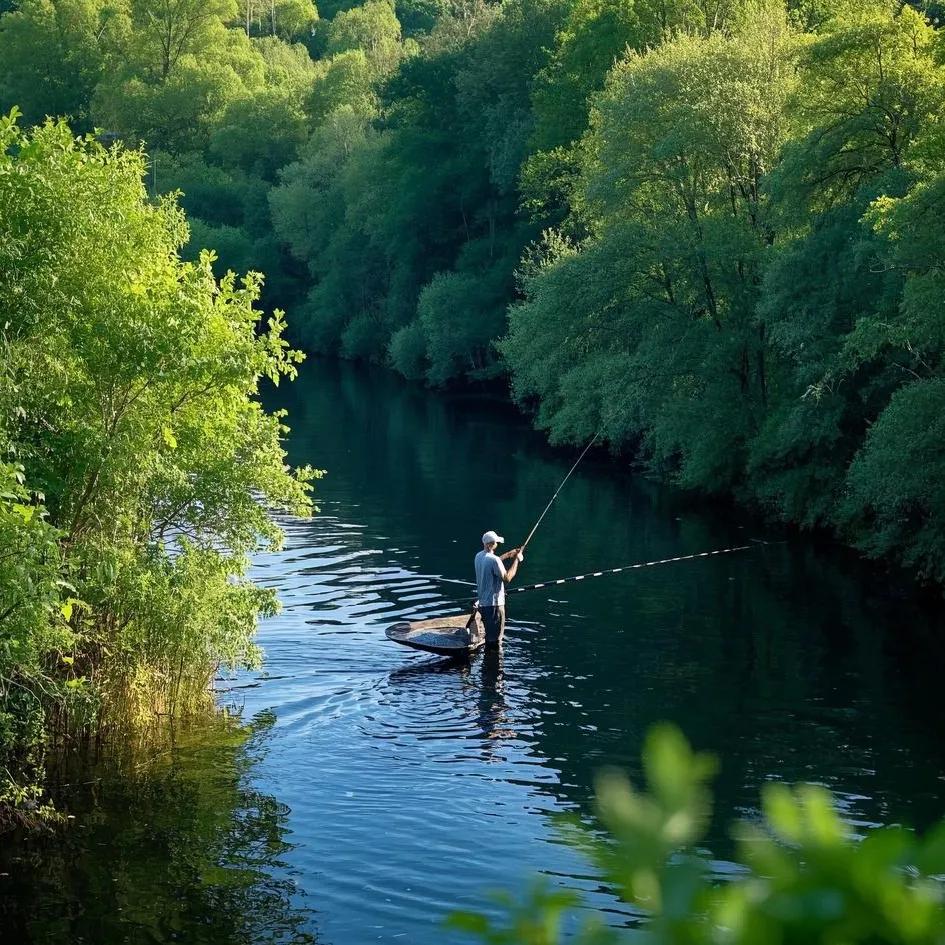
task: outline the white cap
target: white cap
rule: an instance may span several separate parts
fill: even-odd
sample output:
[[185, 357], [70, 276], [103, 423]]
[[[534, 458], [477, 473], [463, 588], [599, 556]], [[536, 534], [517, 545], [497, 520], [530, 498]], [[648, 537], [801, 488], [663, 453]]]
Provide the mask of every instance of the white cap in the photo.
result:
[[483, 545], [495, 543], [496, 544], [502, 543], [506, 540], [494, 531], [490, 530], [483, 534], [482, 539]]

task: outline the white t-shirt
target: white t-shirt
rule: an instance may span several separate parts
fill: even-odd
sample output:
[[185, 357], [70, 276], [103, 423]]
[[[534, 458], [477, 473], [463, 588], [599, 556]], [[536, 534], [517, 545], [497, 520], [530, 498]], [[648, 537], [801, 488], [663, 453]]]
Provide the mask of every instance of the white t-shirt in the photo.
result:
[[505, 606], [505, 583], [503, 579], [506, 573], [506, 569], [501, 559], [493, 552], [482, 550], [475, 557], [475, 568], [477, 589], [480, 607]]

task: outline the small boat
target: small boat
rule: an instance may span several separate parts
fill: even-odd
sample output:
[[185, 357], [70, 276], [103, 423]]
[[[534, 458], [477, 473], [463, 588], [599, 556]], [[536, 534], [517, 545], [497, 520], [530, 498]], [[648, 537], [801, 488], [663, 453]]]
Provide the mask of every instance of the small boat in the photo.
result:
[[484, 643], [484, 630], [479, 613], [476, 613], [473, 634], [467, 629], [470, 619], [468, 614], [435, 618], [412, 622], [405, 621], [394, 624], [387, 628], [386, 633], [387, 638], [393, 641], [418, 650], [459, 659], [466, 658], [482, 647]]

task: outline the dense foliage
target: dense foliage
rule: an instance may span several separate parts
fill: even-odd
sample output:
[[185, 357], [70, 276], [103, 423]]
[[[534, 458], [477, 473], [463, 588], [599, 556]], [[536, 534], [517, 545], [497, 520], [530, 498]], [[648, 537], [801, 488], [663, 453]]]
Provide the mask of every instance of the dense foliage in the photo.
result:
[[182, 212], [172, 199], [150, 203], [142, 183], [143, 154], [74, 138], [66, 125], [50, 123], [28, 134], [6, 117], [0, 121], [0, 554], [0, 801], [22, 810], [35, 809], [40, 790], [30, 776], [46, 741], [159, 711], [179, 714], [204, 701], [217, 666], [252, 663], [257, 655], [252, 639], [258, 614], [272, 611], [275, 598], [242, 578], [249, 552], [280, 540], [265, 506], [305, 512], [311, 471], [289, 472], [284, 461], [281, 416], [267, 415], [254, 398], [260, 379], [292, 376], [300, 357], [281, 337], [284, 325], [278, 313], [260, 329], [258, 277], [214, 279], [211, 254], [186, 263], [177, 254], [188, 233]]
[[582, 441], [596, 431], [687, 487], [740, 496], [793, 523], [836, 528], [869, 553], [895, 556], [934, 581], [945, 579], [945, 459], [941, 436], [944, 285], [940, 277], [945, 150], [939, 120], [945, 100], [945, 46], [927, 11], [871, 0], [795, 6], [775, 0], [749, 3], [510, 0], [446, 13], [364, 107], [352, 98], [324, 117], [272, 196], [275, 230], [310, 270], [315, 285], [298, 315], [306, 344], [353, 357], [388, 359], [401, 373], [437, 384], [509, 371], [515, 395], [556, 441]]
[[932, 273], [941, 260], [930, 228], [945, 167], [938, 123], [945, 91], [941, 36], [913, 9], [860, 3], [828, 10], [829, 18], [805, 24], [806, 13], [770, 5], [738, 10], [721, 29], [687, 31], [617, 62], [593, 105], [569, 191], [570, 214], [548, 231], [520, 268], [522, 299], [511, 307], [509, 332], [501, 344], [519, 398], [537, 406], [538, 420], [556, 440], [582, 439], [601, 426], [612, 442], [630, 445], [683, 485], [750, 498], [790, 522], [836, 526], [869, 551], [898, 555], [927, 576], [945, 578], [943, 509], [936, 492], [945, 459], [932, 430], [945, 405], [935, 400], [942, 363], [942, 288]]
[[889, 943], [939, 945], [945, 938], [945, 892], [940, 879], [945, 870], [945, 820], [922, 838], [900, 826], [871, 829], [854, 838], [837, 814], [830, 793], [820, 786], [769, 784], [763, 792], [762, 821], [735, 825], [739, 867], [722, 884], [710, 882], [711, 864], [701, 846], [712, 809], [708, 784], [716, 767], [713, 757], [694, 753], [676, 728], [663, 725], [649, 732], [643, 758], [649, 793], [638, 794], [621, 774], [604, 775], [598, 785], [598, 811], [605, 835], [573, 822], [568, 829], [569, 837], [589, 853], [623, 901], [639, 907], [648, 918], [643, 929], [628, 932], [610, 928], [591, 912], [577, 935], [564, 935], [564, 917], [581, 903], [579, 895], [538, 882], [523, 902], [503, 897], [509, 919], [500, 923], [472, 913], [454, 915], [450, 924], [494, 945], [553, 945], [565, 941], [596, 945], [643, 941], [655, 945], [769, 945], [773, 943]]
[[514, 395], [556, 442], [585, 440], [594, 432], [687, 487], [740, 497], [791, 523], [835, 529], [870, 554], [896, 557], [930, 580], [945, 581], [945, 459], [940, 428], [945, 407], [941, 220], [945, 196], [945, 47], [936, 4], [903, 5], [889, 0], [714, 0], [332, 0], [318, 12], [309, 0], [249, 1], [17, 0], [0, 11], [0, 106], [20, 106], [31, 123], [50, 113], [148, 148], [151, 192], [180, 191], [191, 221], [189, 257], [213, 245], [224, 268], [267, 272], [263, 303], [292, 307], [296, 336], [310, 349], [389, 363], [404, 375], [434, 384], [510, 375]]

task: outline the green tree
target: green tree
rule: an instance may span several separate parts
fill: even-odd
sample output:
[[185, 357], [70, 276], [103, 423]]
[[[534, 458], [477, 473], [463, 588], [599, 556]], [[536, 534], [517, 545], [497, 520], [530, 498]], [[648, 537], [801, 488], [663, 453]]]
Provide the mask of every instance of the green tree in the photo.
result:
[[[49, 565], [25, 582], [12, 577], [1, 585], [3, 596], [31, 588], [35, 596], [10, 612], [34, 619], [1, 627], [17, 665], [7, 668], [2, 694], [25, 690], [44, 709], [64, 704], [65, 694], [83, 695], [101, 724], [117, 724], [159, 708], [180, 714], [209, 701], [208, 683], [219, 664], [252, 663], [258, 656], [251, 639], [258, 614], [274, 610], [274, 597], [241, 578], [249, 552], [281, 540], [266, 506], [306, 512], [310, 471], [288, 472], [280, 440], [285, 429], [279, 416], [268, 416], [254, 399], [261, 379], [292, 376], [300, 356], [281, 339], [284, 323], [278, 313], [257, 332], [259, 276], [213, 278], [209, 253], [195, 263], [182, 262], [177, 252], [188, 237], [183, 215], [172, 200], [149, 202], [142, 183], [144, 157], [138, 152], [104, 150], [89, 140], [76, 141], [66, 125], [48, 125], [25, 137], [7, 118], [0, 126], [0, 298], [6, 319], [0, 340], [6, 355], [0, 385], [5, 450], [20, 466], [21, 485], [4, 490], [3, 527], [18, 516], [36, 533], [21, 535]], [[58, 561], [43, 549], [53, 537], [61, 560], [58, 610], [45, 572]], [[49, 684], [30, 670], [38, 655]], [[25, 640], [11, 648], [10, 632]]]
[[582, 157], [575, 145], [587, 129], [594, 96], [603, 88], [607, 74], [630, 51], [641, 53], [680, 32], [704, 35], [729, 28], [738, 6], [729, 0], [701, 3], [690, 0], [579, 0], [569, 5], [567, 15], [555, 37], [552, 55], [546, 65], [536, 72], [533, 89], [534, 127], [531, 144], [534, 151], [522, 169], [522, 182], [526, 206], [534, 215], [557, 222], [570, 206]]
[[328, 29], [327, 51], [331, 56], [357, 49], [362, 51], [375, 72], [381, 74], [388, 73], [397, 66], [401, 53], [401, 28], [392, 3], [387, 0], [370, 0], [362, 5], [340, 12], [332, 19]]
[[183, 57], [190, 56], [200, 57], [221, 39], [224, 23], [235, 18], [237, 11], [235, 0], [161, 0], [157, 3], [145, 3], [140, 0], [132, 0], [131, 11], [136, 43], [135, 52], [145, 78], [152, 81], [168, 79]]
[[18, 106], [28, 123], [39, 123], [47, 116], [69, 117], [79, 129], [89, 130], [89, 112], [92, 96], [105, 67], [110, 35], [123, 18], [121, 2], [113, 3], [104, 0], [23, 0], [14, 10], [0, 12], [0, 112], [5, 113]]
[[939, 225], [945, 205], [945, 164], [938, 125], [931, 122], [910, 153], [910, 168], [920, 179], [904, 198], [883, 197], [875, 201], [866, 219], [881, 238], [881, 259], [903, 282], [899, 307], [885, 319], [861, 317], [845, 342], [844, 361], [855, 365], [880, 359], [886, 363], [898, 388], [869, 431], [849, 470], [840, 513], [849, 536], [872, 555], [895, 555], [928, 579], [945, 582], [945, 517], [939, 489], [945, 474], [942, 430], [945, 353], [945, 325], [942, 318], [945, 290], [941, 261], [945, 256], [945, 238]]
[[235, 0], [163, 0], [157, 6], [135, 0], [131, 5], [131, 29], [110, 58], [110, 67], [98, 85], [93, 102], [93, 116], [97, 124], [130, 140], [145, 142], [148, 146], [173, 151], [185, 151], [206, 146], [211, 130], [230, 103], [265, 86], [265, 65], [248, 38], [237, 29], [229, 29], [225, 23], [235, 15]]
[[[545, 0], [516, 0], [496, 9], [459, 10], [439, 22], [416, 55], [406, 56], [377, 93], [364, 33], [352, 29], [364, 20], [339, 13], [347, 37], [336, 46], [361, 44], [334, 55], [315, 90], [313, 111], [330, 135], [347, 127], [357, 114], [377, 115], [374, 134], [344, 140], [343, 154], [329, 147], [327, 162], [319, 153], [325, 139], [316, 132], [303, 161], [284, 172], [283, 185], [273, 196], [276, 227], [310, 268], [316, 283], [300, 317], [307, 342], [352, 356], [383, 360], [396, 332], [420, 317], [420, 293], [426, 293], [425, 315], [414, 330], [399, 337], [418, 339], [434, 358], [423, 368], [436, 383], [495, 368], [491, 340], [501, 332], [516, 259], [536, 230], [517, 215], [516, 181], [531, 129], [530, 84], [562, 15], [562, 4]], [[475, 298], [451, 319], [431, 301], [444, 298], [441, 288], [475, 285]], [[333, 72], [347, 58], [358, 82], [334, 84]], [[393, 359], [410, 371], [418, 369], [415, 344], [410, 357]], [[374, 103], [365, 104], [368, 90]]]
[[312, 0], [238, 0], [238, 22], [243, 28], [247, 36], [265, 36], [278, 37], [286, 41], [301, 40], [310, 34], [318, 20], [318, 11]]
[[[590, 132], [582, 146], [583, 168], [575, 209], [592, 235], [579, 245], [565, 238], [552, 238], [524, 273], [525, 302], [512, 310], [509, 336], [503, 345], [520, 398], [541, 397], [540, 422], [557, 438], [583, 439], [602, 425], [617, 442], [643, 438], [648, 452], [684, 484], [712, 489], [730, 489], [739, 479], [748, 442], [768, 406], [766, 344], [753, 319], [770, 232], [761, 181], [777, 160], [786, 133], [785, 102], [794, 80], [794, 38], [781, 12], [773, 5], [745, 18], [732, 35], [678, 36], [647, 54], [632, 53], [616, 66], [595, 105]], [[715, 423], [703, 423], [708, 410]]]
[[431, 383], [441, 384], [457, 376], [480, 374], [491, 362], [491, 342], [501, 329], [504, 319], [502, 286], [491, 285], [489, 280], [473, 273], [461, 271], [438, 274], [420, 293], [417, 305], [417, 318], [425, 341], [424, 351], [430, 363], [425, 376]]
[[907, 194], [915, 179], [914, 146], [942, 108], [945, 74], [937, 61], [938, 36], [915, 10], [868, 3], [838, 10], [803, 54], [800, 86], [789, 108], [795, 134], [769, 184], [781, 232], [766, 275], [760, 314], [775, 352], [771, 382], [778, 390], [773, 409], [753, 447], [750, 462], [754, 493], [786, 518], [808, 524], [832, 524], [844, 495], [844, 475], [868, 430], [899, 387], [913, 378], [904, 368], [923, 370], [909, 350], [902, 323], [903, 268], [882, 262], [891, 256], [886, 238], [864, 219], [873, 201]]
[[319, 63], [319, 72], [308, 103], [308, 111], [315, 123], [322, 123], [337, 109], [352, 109], [357, 113], [370, 116], [377, 111], [377, 98], [375, 90], [375, 76], [367, 57], [362, 50], [355, 49], [339, 53]]
[[624, 56], [628, 47], [637, 48], [641, 45], [641, 29], [636, 4], [629, 0], [577, 0], [569, 9], [567, 18], [555, 38], [554, 53], [550, 61], [536, 76], [534, 95], [536, 122], [534, 141], [537, 150], [545, 151], [574, 142], [586, 130], [591, 96], [602, 88], [605, 77], [616, 61]]
[[255, 51], [263, 54], [266, 67], [265, 85], [257, 90], [249, 91], [229, 103], [211, 128], [208, 155], [224, 166], [238, 167], [253, 175], [269, 182], [274, 181], [280, 169], [295, 159], [299, 149], [308, 137], [308, 118], [306, 111], [318, 73], [302, 47], [289, 47], [277, 39], [267, 38], [255, 44]]

